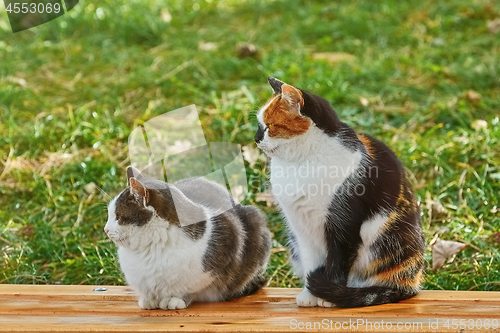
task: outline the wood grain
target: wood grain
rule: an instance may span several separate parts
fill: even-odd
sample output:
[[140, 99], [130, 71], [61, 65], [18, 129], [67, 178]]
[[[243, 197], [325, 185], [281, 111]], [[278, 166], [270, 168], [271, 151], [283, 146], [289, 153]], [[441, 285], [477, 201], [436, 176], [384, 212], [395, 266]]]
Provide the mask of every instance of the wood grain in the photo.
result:
[[[128, 287], [106, 286], [107, 291], [93, 291], [99, 286], [80, 286], [0, 285], [0, 332], [80, 332], [85, 331], [108, 332], [272, 332], [299, 331], [316, 332], [330, 330], [334, 331], [451, 332], [500, 332], [491, 328], [493, 318], [500, 324], [500, 292], [424, 291], [419, 296], [400, 303], [353, 309], [298, 308], [295, 303], [295, 296], [300, 289], [267, 288], [254, 295], [228, 302], [216, 303], [194, 303], [189, 309], [172, 311], [154, 310], [142, 310], [138, 307], [135, 296]], [[464, 319], [469, 326], [464, 329], [451, 329], [452, 319]], [[490, 329], [483, 328], [486, 321], [490, 321]], [[450, 329], [443, 327], [449, 319]], [[478, 329], [480, 322], [483, 327]]]

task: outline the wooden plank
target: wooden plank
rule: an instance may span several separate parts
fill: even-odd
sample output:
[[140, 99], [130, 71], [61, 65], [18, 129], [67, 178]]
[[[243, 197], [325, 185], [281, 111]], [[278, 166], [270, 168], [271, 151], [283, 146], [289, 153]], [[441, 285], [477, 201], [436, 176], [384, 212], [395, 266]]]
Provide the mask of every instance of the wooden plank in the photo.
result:
[[[108, 299], [110, 295], [114, 300], [135, 300], [136, 296], [132, 290], [125, 286], [100, 286], [78, 285], [28, 285], [0, 284], [0, 297], [24, 297], [33, 298], [44, 297], [57, 299], [86, 300], [103, 300]], [[435, 300], [446, 301], [485, 301], [500, 302], [500, 292], [476, 291], [430, 291], [424, 290], [417, 296], [408, 301], [430, 301]], [[246, 297], [247, 300], [254, 302], [263, 301], [271, 301], [274, 297], [281, 301], [285, 299], [294, 300], [300, 289], [294, 288], [265, 288], [257, 294]], [[106, 291], [94, 291], [94, 289], [103, 287], [106, 288]]]
[[[324, 331], [344, 331], [348, 332], [373, 330], [379, 332], [424, 332], [429, 331], [429, 322], [425, 319], [395, 319], [375, 318], [368, 324], [352, 322], [352, 324], [342, 318], [333, 317], [319, 321], [312, 321], [307, 317], [298, 317], [292, 322], [286, 317], [274, 318], [261, 317], [257, 318], [245, 318], [228, 316], [220, 320], [209, 317], [183, 318], [176, 317], [172, 318], [158, 317], [145, 321], [135, 317], [130, 318], [109, 316], [84, 316], [59, 318], [52, 316], [37, 317], [27, 316], [0, 317], [0, 331], [47, 332], [78, 332], [87, 331], [110, 332], [288, 332], [292, 330], [317, 332]], [[7, 325], [14, 321], [19, 323], [15, 329], [11, 330]], [[431, 322], [441, 326], [445, 324], [443, 319]], [[374, 327], [375, 322], [379, 324], [383, 323], [383, 328]], [[401, 329], [397, 330], [398, 323]], [[406, 323], [407, 329], [403, 328]], [[437, 332], [441, 330], [430, 330]], [[336, 324], [338, 328], [334, 329]]]
[[[500, 332], [499, 328], [493, 329], [493, 318], [500, 327], [500, 292], [423, 291], [421, 295], [401, 303], [353, 309], [300, 308], [295, 305], [295, 296], [300, 289], [267, 288], [256, 294], [229, 302], [215, 303], [196, 303], [186, 310], [167, 311], [157, 310], [146, 311], [138, 308], [136, 297], [127, 287], [113, 286], [106, 286], [107, 291], [93, 291], [98, 286], [80, 286], [0, 285], [0, 332], [46, 332], [50, 331], [65, 332], [95, 331], [100, 332], [138, 332], [145, 331], [192, 332], [196, 331], [211, 332], [280, 332], [293, 330], [304, 331], [353, 331], [357, 330], [382, 331], [422, 332], [426, 331], [441, 332], [460, 331], [460, 329], [448, 329], [444, 327], [447, 321], [451, 328], [452, 319], [464, 319], [463, 323], [468, 324], [463, 331], [489, 331]], [[483, 328], [488, 320], [490, 329]]]
[[[453, 302], [435, 300], [419, 302], [415, 300], [401, 302], [397, 304], [389, 304], [378, 306], [353, 309], [303, 308], [297, 307], [293, 299], [276, 299], [266, 300], [247, 297], [236, 301], [223, 303], [195, 303], [188, 310], [178, 311], [168, 311], [156, 310], [143, 312], [143, 316], [184, 316], [187, 312], [188, 316], [216, 316], [223, 312], [229, 312], [234, 316], [262, 316], [262, 310], [269, 316], [280, 316], [284, 313], [295, 316], [304, 316], [318, 317], [333, 313], [344, 316], [351, 316], [355, 314], [362, 314], [367, 317], [384, 315], [392, 317], [409, 314], [413, 317], [432, 315], [436, 317], [447, 316], [457, 313], [462, 313], [467, 316], [482, 317], [486, 318], [500, 313], [500, 304], [492, 302], [470, 301]], [[125, 315], [134, 314], [139, 310], [135, 300], [126, 301], [114, 300], [109, 298], [102, 300], [91, 300], [49, 299], [7, 298], [0, 298], [0, 314], [12, 314], [35, 313], [39, 314], [52, 313], [70, 314], [75, 312], [83, 314], [104, 314], [108, 313]]]
[[[135, 300], [136, 296], [130, 288], [123, 286], [100, 286], [78, 285], [18, 285], [0, 284], [0, 297], [4, 298], [9, 297], [32, 298], [58, 300], [104, 300], [108, 299], [119, 300]], [[97, 288], [106, 288], [106, 291], [93, 291]]]

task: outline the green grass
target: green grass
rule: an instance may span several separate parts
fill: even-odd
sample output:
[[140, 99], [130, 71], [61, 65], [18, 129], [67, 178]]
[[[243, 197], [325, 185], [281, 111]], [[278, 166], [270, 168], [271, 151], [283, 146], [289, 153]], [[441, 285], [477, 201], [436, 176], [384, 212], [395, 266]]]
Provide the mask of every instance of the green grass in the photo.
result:
[[[192, 103], [198, 106], [207, 140], [251, 144], [256, 127], [255, 112], [271, 94], [265, 78], [270, 75], [329, 99], [342, 119], [359, 131], [369, 133], [385, 141], [400, 156], [418, 193], [427, 241], [436, 237], [468, 243], [468, 247], [436, 273], [430, 271], [430, 246], [427, 253], [428, 266], [425, 285], [426, 289], [500, 290], [500, 244], [490, 236], [500, 229], [500, 124], [500, 33], [490, 33], [486, 22], [500, 18], [500, 6], [495, 0], [405, 1], [214, 1], [130, 1], [125, 4], [105, 0], [94, 3], [83, 2], [67, 15], [30, 30], [12, 35], [5, 11], [0, 14], [0, 194], [0, 283], [124, 284], [116, 260], [116, 250], [102, 231], [106, 218], [107, 195], [84, 187], [93, 182], [112, 196], [125, 187], [125, 169], [128, 164], [127, 136], [134, 127], [154, 116]], [[282, 219], [275, 209], [255, 200], [255, 195], [263, 189], [267, 164], [262, 160], [247, 169], [252, 192], [248, 202], [266, 210], [275, 241], [269, 271], [272, 286], [300, 286], [289, 265]], [[254, 43], [260, 52], [258, 57], [237, 58], [235, 49], [240, 42]], [[345, 62], [315, 60], [314, 53], [347, 53], [355, 57]], [[447, 213], [430, 220], [432, 202], [441, 202]], [[198, 50], [199, 42], [217, 43], [216, 51]], [[165, 23], [161, 14], [167, 8], [172, 20]], [[486, 127], [477, 128], [477, 120], [486, 120]], [[476, 99], [470, 89], [481, 95]]]

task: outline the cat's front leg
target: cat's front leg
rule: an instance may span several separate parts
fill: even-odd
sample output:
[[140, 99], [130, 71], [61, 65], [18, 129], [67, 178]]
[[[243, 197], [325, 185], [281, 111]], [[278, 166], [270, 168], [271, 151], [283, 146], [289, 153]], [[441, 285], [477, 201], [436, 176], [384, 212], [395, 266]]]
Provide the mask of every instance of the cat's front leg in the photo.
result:
[[311, 294], [307, 288], [304, 288], [296, 297], [296, 302], [298, 306], [303, 307], [315, 307], [317, 306], [329, 308], [331, 307], [335, 307], [335, 304], [327, 301], [321, 298], [319, 298]]
[[140, 295], [139, 298], [138, 304], [141, 309], [148, 310], [158, 309], [159, 307], [159, 303], [156, 297], [148, 295]]
[[[300, 235], [292, 235], [290, 244], [292, 245], [292, 257], [295, 270], [303, 281], [306, 282], [308, 274], [324, 264], [326, 259], [326, 249], [322, 248], [314, 239], [309, 239]], [[328, 307], [334, 306], [329, 304], [323, 300], [311, 294], [306, 286], [296, 297], [296, 302], [299, 307], [315, 307], [317, 306]]]
[[187, 308], [190, 304], [193, 298], [189, 297], [181, 297], [171, 296], [169, 297], [164, 297], [159, 303], [159, 308], [165, 310], [170, 310], [183, 309]]
[[296, 297], [296, 302], [298, 306], [303, 307], [313, 307], [318, 306], [318, 297], [312, 295], [307, 288], [304, 288]]

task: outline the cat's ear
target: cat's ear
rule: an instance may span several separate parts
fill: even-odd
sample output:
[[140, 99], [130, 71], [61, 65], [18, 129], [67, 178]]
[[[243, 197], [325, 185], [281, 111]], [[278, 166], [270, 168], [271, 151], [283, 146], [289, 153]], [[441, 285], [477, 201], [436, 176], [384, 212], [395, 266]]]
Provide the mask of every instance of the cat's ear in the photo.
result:
[[294, 113], [298, 115], [300, 115], [300, 108], [304, 105], [304, 101], [300, 90], [291, 86], [287, 84], [283, 84], [281, 88], [282, 90], [282, 98], [288, 102], [289, 106], [288, 110], [292, 113]]
[[285, 83], [275, 78], [270, 76], [269, 78], [268, 76], [268, 81], [273, 90], [274, 94], [281, 94], [282, 92], [282, 87]]
[[141, 173], [139, 170], [132, 166], [129, 166], [127, 169], [127, 183], [129, 187], [130, 185], [130, 179], [133, 177], [137, 178], [135, 179], [139, 179], [143, 178]]
[[138, 180], [134, 177], [130, 177], [132, 178], [129, 178], [129, 184], [131, 193], [139, 195], [139, 196], [145, 200], [143, 200], [145, 205], [148, 203], [149, 199], [149, 193], [145, 186]]

